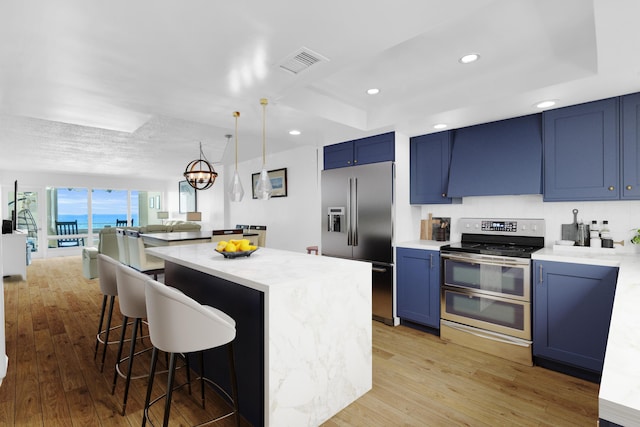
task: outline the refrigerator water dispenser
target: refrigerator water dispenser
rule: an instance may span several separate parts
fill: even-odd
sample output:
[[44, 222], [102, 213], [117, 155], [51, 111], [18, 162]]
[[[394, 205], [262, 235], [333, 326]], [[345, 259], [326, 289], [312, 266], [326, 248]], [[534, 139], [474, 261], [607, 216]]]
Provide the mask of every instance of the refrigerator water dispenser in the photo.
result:
[[328, 207], [328, 232], [342, 232], [342, 225], [345, 220], [345, 207]]

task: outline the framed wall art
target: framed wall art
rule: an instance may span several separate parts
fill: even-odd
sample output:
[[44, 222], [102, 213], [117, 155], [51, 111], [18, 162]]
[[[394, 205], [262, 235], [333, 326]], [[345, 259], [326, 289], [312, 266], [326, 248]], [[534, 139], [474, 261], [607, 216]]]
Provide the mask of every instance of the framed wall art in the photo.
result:
[[[281, 168], [283, 169], [270, 170], [268, 173], [273, 189], [271, 197], [287, 197], [287, 168]], [[255, 192], [255, 187], [261, 173], [253, 173], [252, 176], [252, 198], [257, 199]]]

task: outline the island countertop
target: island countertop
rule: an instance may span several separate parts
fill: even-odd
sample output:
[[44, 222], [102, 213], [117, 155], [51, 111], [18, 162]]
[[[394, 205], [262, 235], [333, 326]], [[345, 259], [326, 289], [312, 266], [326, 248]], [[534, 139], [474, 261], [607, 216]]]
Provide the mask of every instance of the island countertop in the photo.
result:
[[[149, 253], [167, 261], [167, 284], [180, 275], [182, 268], [186, 272], [195, 270], [204, 280], [194, 286], [205, 289], [209, 286], [208, 277], [215, 281], [224, 280], [231, 287], [241, 286], [263, 295], [264, 352], [264, 426], [313, 426], [321, 424], [372, 388], [372, 324], [371, 301], [371, 267], [369, 263], [265, 248], [260, 248], [248, 257], [229, 259], [214, 251], [215, 243], [198, 244], [147, 248]], [[243, 339], [242, 322], [238, 322], [237, 340]], [[243, 368], [238, 367], [239, 376]]]

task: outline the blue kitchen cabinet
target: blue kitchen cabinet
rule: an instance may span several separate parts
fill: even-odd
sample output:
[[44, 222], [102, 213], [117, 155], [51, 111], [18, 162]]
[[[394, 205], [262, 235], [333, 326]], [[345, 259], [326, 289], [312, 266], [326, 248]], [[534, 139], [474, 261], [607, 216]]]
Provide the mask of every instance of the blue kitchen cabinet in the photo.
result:
[[640, 199], [640, 93], [636, 93], [621, 97], [621, 109], [622, 113], [621, 120], [621, 141], [622, 153], [621, 151], [622, 180], [621, 185], [622, 199]]
[[440, 251], [403, 248], [397, 248], [396, 252], [397, 296], [397, 314], [402, 320], [406, 320], [434, 328], [439, 329], [440, 319]]
[[452, 143], [452, 131], [447, 131], [410, 138], [410, 204], [451, 204], [454, 200], [447, 196]]
[[616, 285], [618, 269], [613, 267], [533, 260], [533, 316], [534, 320], [533, 341], [533, 352], [534, 356], [572, 367], [600, 374], [602, 370], [613, 303]]
[[324, 147], [324, 169], [331, 169], [361, 165], [363, 164], [376, 163], [395, 160], [395, 132], [391, 132], [383, 134], [351, 141], [330, 145]]
[[544, 201], [595, 200], [614, 200], [620, 198], [619, 147], [619, 98], [616, 97], [543, 112], [544, 142]]
[[543, 146], [542, 141], [542, 114], [535, 114], [462, 128], [454, 131], [453, 144], [448, 189], [448, 197], [499, 195], [542, 194], [542, 174], [541, 170]]

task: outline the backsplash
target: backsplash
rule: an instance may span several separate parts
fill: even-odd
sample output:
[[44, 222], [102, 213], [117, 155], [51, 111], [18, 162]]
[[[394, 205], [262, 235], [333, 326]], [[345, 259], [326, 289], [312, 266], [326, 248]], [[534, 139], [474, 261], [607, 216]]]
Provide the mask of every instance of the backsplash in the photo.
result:
[[465, 197], [460, 205], [423, 205], [421, 212], [421, 218], [425, 220], [430, 212], [435, 216], [442, 216], [451, 217], [451, 241], [456, 241], [460, 239], [461, 231], [458, 227], [458, 219], [464, 217], [521, 218], [540, 218], [545, 219], [545, 246], [552, 246], [556, 241], [561, 239], [561, 225], [573, 222], [572, 209], [578, 209], [577, 219], [589, 224], [593, 220], [597, 220], [601, 226], [603, 220], [608, 220], [614, 242], [624, 241], [623, 251], [633, 251], [629, 240], [633, 235], [633, 229], [640, 228], [640, 201], [546, 202], [542, 202], [542, 195], [525, 195], [521, 196], [499, 196]]

